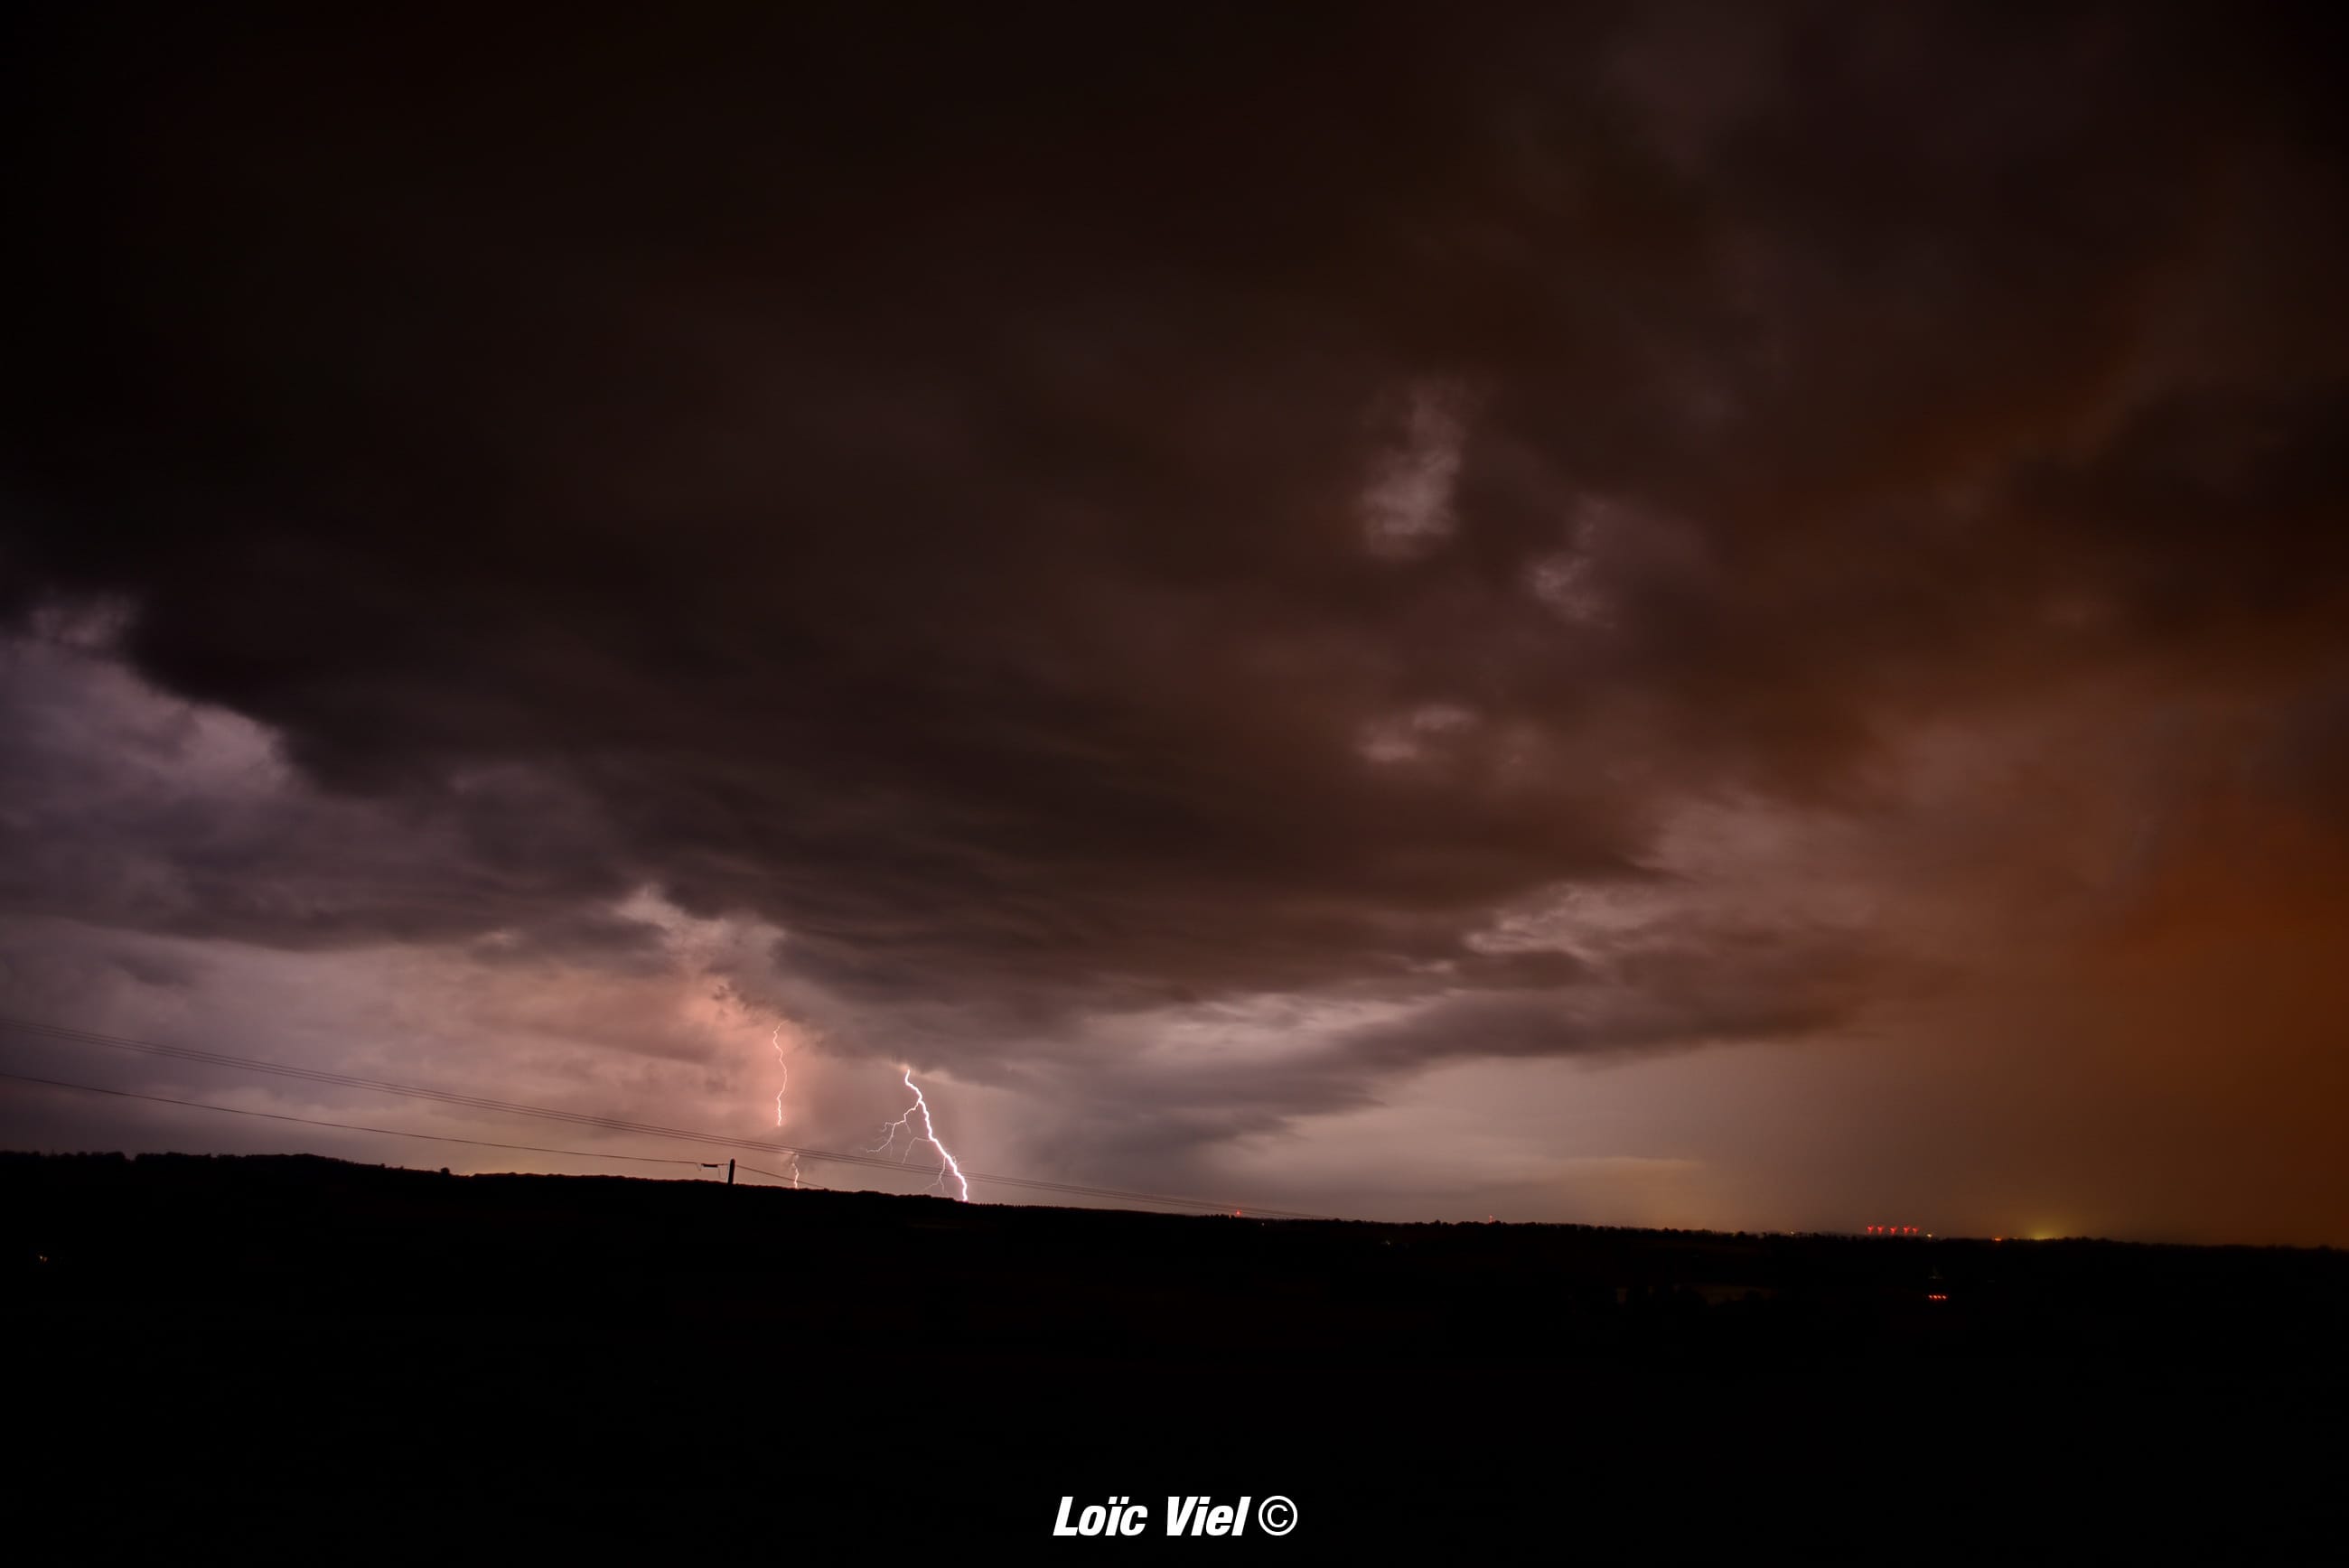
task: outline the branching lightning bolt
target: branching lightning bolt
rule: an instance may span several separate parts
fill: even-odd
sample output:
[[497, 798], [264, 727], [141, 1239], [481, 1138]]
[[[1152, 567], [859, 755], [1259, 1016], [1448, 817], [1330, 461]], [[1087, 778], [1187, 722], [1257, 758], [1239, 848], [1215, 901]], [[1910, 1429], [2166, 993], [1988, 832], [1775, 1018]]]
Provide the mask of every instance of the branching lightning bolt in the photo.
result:
[[[950, 1174], [957, 1184], [958, 1201], [968, 1202], [968, 1184], [954, 1156], [937, 1138], [924, 1093], [911, 1079], [910, 1068], [905, 1068], [902, 1080], [915, 1096], [914, 1104], [895, 1120], [886, 1125], [884, 1143], [873, 1147], [868, 1152], [882, 1152], [893, 1146], [900, 1130], [905, 1132], [909, 1140], [905, 1158], [909, 1158], [914, 1147], [926, 1141], [936, 1150], [943, 1162], [933, 1186], [942, 1191], [946, 1178]], [[910, 1122], [917, 1115], [923, 1124], [918, 1137], [915, 1134]]]
[[[905, 1113], [885, 1127], [884, 1143], [873, 1147], [870, 1152], [882, 1152], [894, 1146], [898, 1134], [903, 1131], [908, 1137], [905, 1158], [909, 1159], [914, 1148], [926, 1141], [937, 1153], [943, 1162], [932, 1187], [941, 1191], [949, 1174], [956, 1181], [958, 1201], [968, 1202], [968, 1181], [951, 1151], [938, 1140], [924, 1092], [913, 1082], [909, 1067], [903, 1069], [903, 1081], [915, 1096], [914, 1103]], [[777, 1128], [785, 1123], [784, 1100], [790, 1080], [789, 1063], [780, 1038], [781, 1025], [779, 1021], [771, 1033], [770, 1042], [783, 1077], [774, 1099]], [[802, 1185], [798, 1154], [791, 1155], [790, 1179], [795, 1190]], [[911, 1124], [917, 1116], [921, 1124], [918, 1134]]]

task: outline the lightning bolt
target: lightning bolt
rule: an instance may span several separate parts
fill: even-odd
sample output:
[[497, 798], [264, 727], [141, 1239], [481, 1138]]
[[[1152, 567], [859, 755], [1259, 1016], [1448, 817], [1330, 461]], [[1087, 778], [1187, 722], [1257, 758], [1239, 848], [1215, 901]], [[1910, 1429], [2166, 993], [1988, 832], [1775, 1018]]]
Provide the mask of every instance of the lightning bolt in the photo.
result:
[[[893, 1146], [899, 1132], [904, 1131], [909, 1140], [905, 1158], [909, 1158], [914, 1147], [927, 1141], [937, 1152], [944, 1162], [932, 1186], [942, 1191], [945, 1179], [950, 1174], [957, 1184], [959, 1201], [968, 1202], [968, 1184], [954, 1156], [937, 1138], [925, 1096], [910, 1077], [910, 1067], [903, 1072], [903, 1081], [915, 1096], [914, 1104], [899, 1118], [885, 1126], [884, 1143], [873, 1147], [868, 1152], [882, 1152]], [[923, 1124], [919, 1135], [915, 1135], [910, 1121], [918, 1115]]]

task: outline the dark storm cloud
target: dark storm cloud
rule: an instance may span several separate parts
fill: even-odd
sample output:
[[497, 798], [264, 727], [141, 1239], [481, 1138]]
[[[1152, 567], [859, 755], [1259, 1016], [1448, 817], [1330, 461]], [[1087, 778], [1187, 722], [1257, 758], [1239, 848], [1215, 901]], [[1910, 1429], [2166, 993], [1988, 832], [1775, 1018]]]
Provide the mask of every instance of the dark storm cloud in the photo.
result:
[[1605, 972], [1546, 993], [1471, 992], [1445, 998], [1406, 1018], [1355, 1031], [1340, 1041], [1340, 1055], [1348, 1064], [1391, 1068], [1467, 1057], [1604, 1056], [1614, 1052], [1647, 1052], [1727, 1041], [1799, 1038], [1852, 1020], [1868, 992], [1869, 971], [1864, 944], [1841, 933], [1795, 937], [1781, 932], [1676, 932], [1669, 941], [1620, 955]]
[[[890, 11], [864, 17], [585, 16], [523, 30], [422, 12], [263, 31], [189, 15], [40, 39], [17, 157], [35, 234], [5, 455], [0, 591], [16, 614], [96, 595], [133, 604], [125, 649], [151, 681], [268, 726], [324, 803], [223, 831], [146, 803], [112, 831], [180, 869], [176, 903], [100, 898], [111, 918], [285, 944], [533, 930], [554, 944], [630, 944], [595, 907], [648, 882], [693, 913], [752, 912], [789, 932], [790, 963], [843, 1008], [934, 1006], [993, 1027], [1234, 995], [1360, 986], [1435, 1000], [1426, 1017], [1350, 1037], [1368, 1070], [1473, 1052], [1557, 1055], [1806, 1031], [1858, 1006], [1837, 965], [1704, 958], [1588, 1003], [1570, 957], [1492, 958], [1469, 942], [1498, 906], [1567, 883], [1640, 882], [1668, 805], [1731, 789], [1806, 802], [1862, 798], [1888, 726], [1974, 711], [2077, 672], [2158, 659], [2259, 688], [2333, 636], [2344, 611], [2340, 149], [2321, 13], [1892, 7], [1428, 11], [1351, 7]], [[7, 894], [35, 907], [93, 879], [28, 849]]]
[[[1844, 931], [1743, 926], [1698, 915], [1612, 940], [1587, 958], [1547, 950], [1486, 955], [1393, 992], [1418, 1004], [1353, 1024], [1308, 1016], [1253, 1021], [1272, 1045], [1261, 1055], [1185, 1062], [1093, 1063], [1115, 1051], [1081, 1050], [1021, 1081], [1040, 1100], [1076, 1099], [1032, 1145], [1045, 1157], [1133, 1180], [1207, 1181], [1204, 1152], [1235, 1140], [1286, 1135], [1305, 1119], [1381, 1106], [1406, 1078], [1433, 1067], [1484, 1058], [1562, 1058], [1598, 1063], [1734, 1042], [1801, 1040], [1854, 1022], [1870, 997], [1912, 990], [1926, 977], [1915, 963], [1892, 959], [1865, 936]], [[1055, 1081], [1079, 1065], [1085, 1069], [1071, 1082]]]

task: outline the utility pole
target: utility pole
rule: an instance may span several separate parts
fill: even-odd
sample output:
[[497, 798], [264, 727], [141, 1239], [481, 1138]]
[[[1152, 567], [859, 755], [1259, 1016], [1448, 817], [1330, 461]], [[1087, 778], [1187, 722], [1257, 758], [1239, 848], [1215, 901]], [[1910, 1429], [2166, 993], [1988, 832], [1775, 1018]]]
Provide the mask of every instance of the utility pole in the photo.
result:
[[728, 1169], [727, 1184], [731, 1185], [734, 1181], [736, 1161], [733, 1158], [730, 1158], [727, 1168]]

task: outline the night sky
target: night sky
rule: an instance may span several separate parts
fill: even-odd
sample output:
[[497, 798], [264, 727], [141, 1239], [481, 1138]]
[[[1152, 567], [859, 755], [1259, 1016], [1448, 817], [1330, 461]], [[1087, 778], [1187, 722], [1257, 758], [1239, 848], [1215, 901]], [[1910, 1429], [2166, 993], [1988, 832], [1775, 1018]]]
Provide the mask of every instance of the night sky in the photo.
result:
[[[1358, 1215], [2349, 1243], [2349, 224], [2340, 26], [2326, 5], [1132, 5], [554, 7], [527, 26], [419, 4], [241, 26], [212, 7], [49, 7], [5, 49], [11, 309], [0, 502], [0, 1013], [545, 1105], [843, 1150], [871, 1145], [920, 1082], [947, 1143], [975, 1170]], [[622, 1169], [291, 1126], [0, 1083], [0, 1145], [318, 1151], [455, 1169]], [[614, 1152], [692, 1150], [1, 1035], [0, 1068], [251, 1109]], [[809, 1165], [830, 1184], [922, 1183]]]

